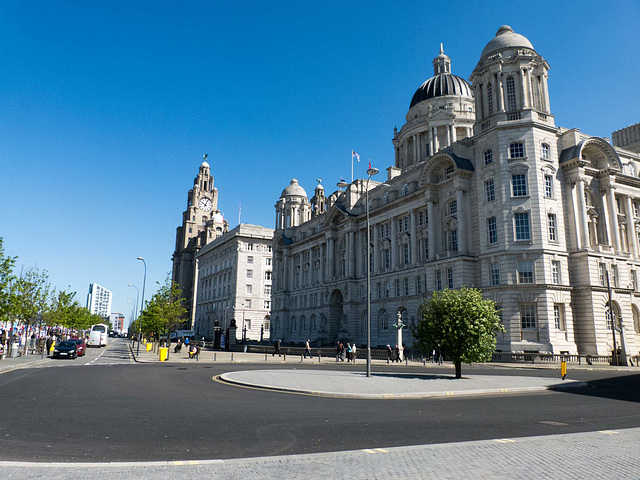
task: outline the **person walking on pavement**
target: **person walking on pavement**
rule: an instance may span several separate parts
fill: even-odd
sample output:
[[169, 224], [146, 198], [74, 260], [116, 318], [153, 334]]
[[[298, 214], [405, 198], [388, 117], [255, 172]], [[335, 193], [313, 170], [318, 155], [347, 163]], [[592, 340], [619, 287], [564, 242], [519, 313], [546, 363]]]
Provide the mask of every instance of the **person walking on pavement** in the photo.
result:
[[310, 341], [311, 340], [307, 339], [305, 346], [304, 358], [308, 357], [306, 356], [312, 357], [312, 354], [310, 345]]
[[347, 363], [350, 363], [352, 358], [352, 351], [351, 344], [349, 343], [347, 343]]
[[356, 344], [354, 343], [351, 348], [352, 348], [352, 362], [355, 363], [357, 355], [357, 353]]
[[393, 353], [391, 348], [389, 344], [388, 343], [386, 347], [387, 351], [387, 362], [393, 361]]
[[51, 335], [47, 338], [46, 345], [47, 355], [49, 355], [53, 344], [53, 338]]
[[275, 356], [275, 354], [278, 354], [278, 356], [282, 356], [281, 351], [281, 340], [277, 340], [275, 344], [274, 352], [273, 352], [272, 356]]
[[340, 360], [340, 359], [341, 347], [340, 349], [341, 344], [339, 340], [336, 343], [336, 362], [337, 364]]
[[395, 345], [395, 361], [397, 362], [401, 362], [400, 351], [399, 346], [397, 345]]

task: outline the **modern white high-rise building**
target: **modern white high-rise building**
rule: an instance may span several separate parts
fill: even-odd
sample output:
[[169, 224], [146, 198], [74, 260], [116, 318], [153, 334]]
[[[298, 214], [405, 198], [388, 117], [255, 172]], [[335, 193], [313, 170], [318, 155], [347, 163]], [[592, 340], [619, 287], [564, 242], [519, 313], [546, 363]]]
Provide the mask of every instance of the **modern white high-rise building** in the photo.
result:
[[87, 298], [87, 307], [92, 314], [96, 314], [107, 319], [111, 313], [112, 299], [112, 292], [98, 284], [93, 283], [89, 285], [89, 290]]

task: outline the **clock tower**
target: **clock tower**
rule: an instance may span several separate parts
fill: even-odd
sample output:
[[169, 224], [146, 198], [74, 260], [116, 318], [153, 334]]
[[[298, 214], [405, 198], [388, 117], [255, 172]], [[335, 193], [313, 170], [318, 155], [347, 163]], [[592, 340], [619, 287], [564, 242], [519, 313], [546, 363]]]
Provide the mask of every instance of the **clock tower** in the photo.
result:
[[185, 304], [190, 320], [192, 317], [192, 305], [194, 278], [196, 272], [195, 257], [197, 252], [205, 245], [228, 231], [228, 223], [217, 208], [218, 198], [218, 190], [214, 186], [214, 179], [210, 172], [210, 166], [206, 160], [208, 155], [204, 155], [198, 174], [194, 179], [194, 183], [187, 196], [187, 208], [183, 213], [182, 224], [177, 228], [175, 250], [173, 256], [172, 280], [177, 283], [182, 291], [182, 295], [186, 300]]

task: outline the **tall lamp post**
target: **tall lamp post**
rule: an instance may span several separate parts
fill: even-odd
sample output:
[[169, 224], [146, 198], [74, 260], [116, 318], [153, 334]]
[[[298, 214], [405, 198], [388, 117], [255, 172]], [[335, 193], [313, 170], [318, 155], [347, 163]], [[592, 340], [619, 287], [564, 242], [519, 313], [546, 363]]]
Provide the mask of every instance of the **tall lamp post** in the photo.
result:
[[369, 187], [369, 183], [372, 176], [378, 174], [379, 170], [376, 168], [372, 168], [369, 164], [369, 168], [367, 171], [368, 176], [366, 190], [366, 215], [367, 237], [367, 349], [366, 372], [367, 377], [371, 376], [371, 306], [371, 241], [370, 224]]
[[[146, 274], [147, 270], [146, 263], [143, 257], [137, 257], [137, 260], [143, 261], [144, 267], [143, 287], [142, 294], [142, 300], [140, 306], [140, 312], [141, 314], [144, 306], [144, 300], [146, 281]], [[141, 338], [141, 322], [140, 320], [138, 327], [139, 332], [138, 333], [138, 338], [137, 355], [139, 355], [140, 346]]]
[[128, 284], [128, 287], [132, 287], [136, 289], [137, 293], [136, 299], [135, 301], [134, 320], [133, 318], [134, 323], [137, 319], [138, 317], [138, 305], [139, 295], [139, 291], [138, 287], [132, 284]]
[[607, 267], [605, 274], [608, 292], [608, 307], [609, 317], [611, 325], [612, 337], [613, 341], [612, 364], [617, 366], [618, 364], [617, 346], [616, 337], [616, 327], [615, 325], [616, 317], [614, 314], [612, 299], [612, 287], [610, 282], [609, 271]]

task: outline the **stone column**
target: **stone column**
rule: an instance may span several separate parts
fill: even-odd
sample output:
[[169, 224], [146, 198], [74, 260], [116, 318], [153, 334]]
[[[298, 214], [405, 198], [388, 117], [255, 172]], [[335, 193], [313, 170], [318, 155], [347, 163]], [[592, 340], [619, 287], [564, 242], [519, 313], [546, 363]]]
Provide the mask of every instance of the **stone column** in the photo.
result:
[[519, 80], [521, 103], [521, 109], [525, 109], [529, 106], [527, 101], [525, 85], [525, 75], [524, 70], [522, 67], [519, 71], [518, 80]]
[[580, 219], [581, 225], [580, 236], [582, 245], [586, 247], [590, 246], [588, 230], [589, 230], [587, 211], [586, 205], [584, 185], [584, 179], [579, 179], [577, 186], [577, 191], [579, 206]]
[[429, 259], [435, 259], [436, 249], [436, 239], [435, 228], [436, 224], [435, 207], [433, 200], [429, 199], [427, 200], [428, 224], [428, 231], [429, 239], [428, 237], [429, 247]]
[[414, 134], [412, 138], [413, 138], [414, 146], [414, 163], [418, 162], [419, 158], [418, 147], [419, 149], [419, 147], [416, 134]]
[[606, 238], [604, 239], [606, 244], [612, 246], [613, 244], [612, 240], [611, 227], [608, 210], [607, 203], [607, 193], [606, 189], [601, 189], [601, 199], [604, 227]]
[[417, 247], [416, 228], [416, 215], [414, 210], [411, 210], [410, 215], [410, 245], [411, 265], [416, 265], [418, 257]]
[[574, 231], [576, 243], [576, 249], [580, 250], [582, 246], [582, 242], [579, 224], [578, 217], [579, 219], [578, 210], [578, 204], [577, 197], [576, 193], [578, 181], [571, 183], [571, 204], [574, 221], [572, 222], [574, 226]]
[[458, 251], [461, 253], [466, 253], [466, 230], [465, 217], [464, 192], [460, 186], [456, 191], [457, 212], [458, 228]]
[[346, 264], [347, 274], [348, 278], [354, 278], [355, 276], [356, 252], [355, 251], [355, 232], [350, 230], [347, 234], [347, 243], [346, 260]]
[[[356, 264], [355, 268], [356, 272], [355, 277], [362, 277], [364, 268], [363, 249], [363, 241], [362, 230], [355, 232], [356, 237], [355, 246], [355, 253], [354, 253]], [[364, 231], [365, 235], [366, 235], [366, 228]], [[366, 236], [365, 240], [366, 243]]]
[[288, 270], [290, 262], [290, 253], [288, 248], [285, 248], [283, 254], [283, 272], [282, 287], [282, 291], [285, 292], [289, 291], [289, 283], [290, 275]]
[[327, 263], [328, 277], [328, 281], [330, 281], [334, 278], [335, 274], [334, 267], [334, 246], [335, 240], [329, 236], [327, 243], [328, 250], [327, 253]]
[[447, 147], [451, 145], [451, 133], [450, 126], [445, 126], [446, 130], [446, 137]]
[[506, 77], [503, 73], [503, 75], [501, 75], [500, 84], [501, 98], [501, 102], [503, 106], [503, 111], [507, 110], [508, 103], [506, 97], [506, 90], [507, 92], [505, 81], [506, 83]]
[[377, 225], [373, 225], [372, 239], [373, 245], [371, 253], [373, 260], [373, 265], [371, 269], [371, 274], [378, 273], [380, 269], [379, 248], [379, 236], [380, 234], [379, 225], [375, 224]]
[[503, 85], [501, 77], [502, 76], [500, 72], [495, 74], [496, 84], [496, 93], [498, 112], [504, 112], [504, 106], [503, 89]]
[[627, 195], [626, 200], [626, 207], [627, 227], [628, 241], [631, 246], [630, 250], [634, 257], [638, 258], [638, 245], [637, 234], [635, 229], [633, 213], [632, 202], [631, 197]]
[[456, 128], [454, 124], [453, 124], [451, 125], [450, 126], [450, 131], [451, 143], [455, 143], [457, 139], [456, 136], [456, 132], [455, 128]]
[[550, 113], [550, 104], [548, 92], [547, 74], [546, 73], [542, 75], [543, 84], [542, 101], [546, 113]]
[[613, 234], [614, 246], [616, 252], [621, 251], [621, 243], [619, 227], [617, 213], [617, 206], [615, 196], [615, 188], [613, 185], [609, 186], [608, 193], [608, 201], [609, 210], [611, 217], [611, 229]]
[[326, 249], [325, 243], [321, 243], [320, 246], [320, 272], [319, 276], [320, 280], [320, 284], [323, 284], [325, 281], [325, 277], [324, 260], [324, 253]]

